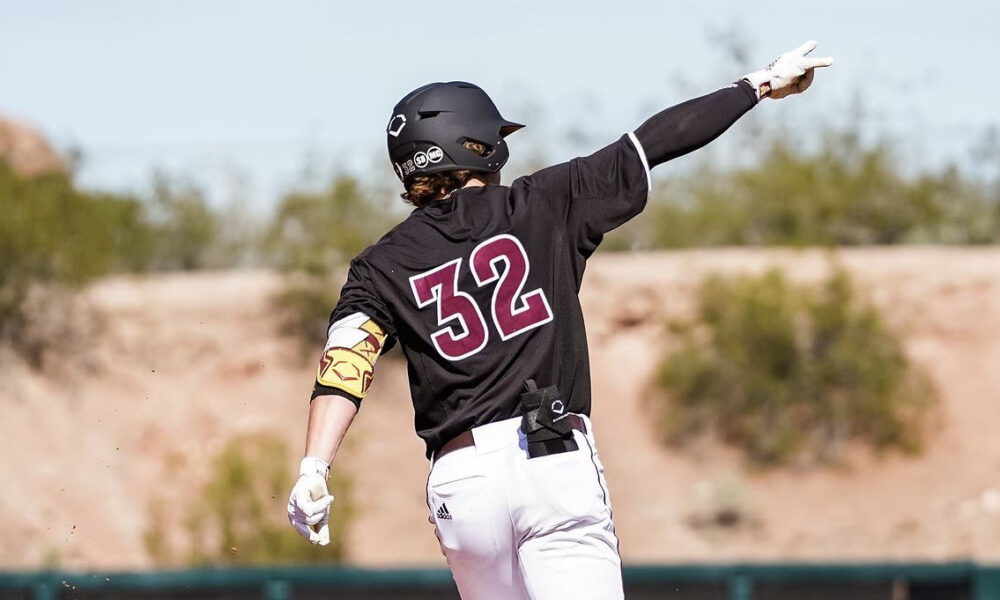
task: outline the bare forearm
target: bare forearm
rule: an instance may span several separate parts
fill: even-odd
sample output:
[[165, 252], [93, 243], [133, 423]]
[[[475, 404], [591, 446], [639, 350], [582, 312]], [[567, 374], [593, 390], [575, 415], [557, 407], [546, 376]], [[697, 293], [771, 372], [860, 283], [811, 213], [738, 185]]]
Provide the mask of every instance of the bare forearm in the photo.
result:
[[308, 423], [306, 440], [305, 455], [319, 458], [331, 465], [341, 443], [357, 412], [357, 407], [349, 400], [339, 395], [325, 395], [317, 397], [311, 402]]

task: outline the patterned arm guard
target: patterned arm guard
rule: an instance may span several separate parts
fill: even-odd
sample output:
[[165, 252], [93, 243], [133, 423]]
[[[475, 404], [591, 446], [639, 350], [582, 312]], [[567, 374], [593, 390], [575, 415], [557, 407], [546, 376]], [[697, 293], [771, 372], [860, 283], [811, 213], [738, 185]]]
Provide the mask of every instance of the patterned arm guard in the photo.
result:
[[331, 394], [344, 396], [358, 405], [368, 392], [373, 376], [374, 366], [383, 349], [387, 336], [383, 329], [365, 313], [355, 312], [333, 323], [329, 328], [328, 340], [319, 364], [316, 382], [312, 397]]

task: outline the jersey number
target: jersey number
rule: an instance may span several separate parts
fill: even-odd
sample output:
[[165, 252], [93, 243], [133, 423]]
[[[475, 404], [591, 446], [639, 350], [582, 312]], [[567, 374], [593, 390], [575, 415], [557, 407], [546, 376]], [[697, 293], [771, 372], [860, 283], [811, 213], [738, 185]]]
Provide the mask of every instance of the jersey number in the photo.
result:
[[[472, 274], [479, 288], [495, 282], [491, 306], [492, 320], [502, 340], [507, 340], [551, 321], [552, 313], [544, 293], [540, 288], [521, 294], [530, 270], [528, 258], [519, 240], [509, 234], [501, 234], [484, 241], [475, 247], [470, 258]], [[463, 259], [458, 258], [429, 271], [410, 277], [410, 284], [418, 307], [422, 308], [436, 302], [438, 325], [442, 327], [431, 335], [431, 340], [437, 350], [444, 358], [454, 361], [463, 359], [482, 351], [489, 339], [489, 330], [480, 308], [469, 294], [458, 290], [458, 277]]]

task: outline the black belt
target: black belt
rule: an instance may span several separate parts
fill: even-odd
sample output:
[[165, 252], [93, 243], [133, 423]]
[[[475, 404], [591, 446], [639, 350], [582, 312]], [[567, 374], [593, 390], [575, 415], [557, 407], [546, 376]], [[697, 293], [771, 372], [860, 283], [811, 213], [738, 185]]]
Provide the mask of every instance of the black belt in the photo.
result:
[[[574, 437], [558, 438], [536, 442], [528, 442], [528, 448], [529, 457], [534, 458], [578, 450], [578, 445]], [[474, 437], [471, 430], [463, 432], [442, 445], [435, 454], [435, 458], [439, 459], [450, 452], [475, 445]], [[572, 429], [587, 434], [586, 422], [582, 416], [571, 414], [566, 417]]]

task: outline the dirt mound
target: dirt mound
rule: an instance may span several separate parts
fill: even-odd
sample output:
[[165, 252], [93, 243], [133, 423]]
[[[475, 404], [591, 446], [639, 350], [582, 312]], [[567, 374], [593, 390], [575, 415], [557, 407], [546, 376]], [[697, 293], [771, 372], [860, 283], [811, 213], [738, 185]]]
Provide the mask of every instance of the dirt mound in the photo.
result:
[[23, 175], [34, 176], [51, 172], [64, 170], [64, 165], [62, 159], [52, 148], [43, 136], [29, 127], [8, 118], [0, 116], [0, 161], [9, 164], [14, 171]]
[[[765, 473], [747, 472], [736, 455], [716, 447], [685, 455], [657, 445], [641, 401], [668, 334], [665, 321], [690, 314], [698, 283], [708, 273], [758, 272], [778, 264], [796, 281], [819, 281], [830, 267], [826, 253], [814, 251], [728, 250], [597, 256], [591, 262], [582, 293], [590, 338], [596, 433], [609, 479], [623, 555], [630, 562], [784, 559], [1000, 559], [1000, 447], [993, 438], [1000, 422], [1000, 249], [899, 248], [840, 251], [840, 260], [856, 277], [860, 288], [905, 333], [909, 354], [927, 369], [942, 393], [941, 416], [924, 454], [916, 458], [855, 452], [846, 467]], [[90, 350], [92, 371], [32, 373], [11, 365], [0, 367], [0, 470], [5, 474], [0, 503], [0, 567], [142, 568], [152, 566], [142, 543], [151, 498], [165, 496], [179, 502], [195, 493], [207, 459], [235, 434], [264, 430], [280, 432], [294, 449], [300, 448], [314, 366], [301, 363], [295, 341], [281, 338], [268, 299], [279, 283], [271, 273], [241, 272], [106, 279], [92, 288], [87, 297], [104, 316], [103, 333]], [[423, 489], [427, 465], [414, 432], [403, 363], [390, 357], [380, 363], [378, 376], [335, 467], [353, 476], [358, 514], [348, 546], [350, 561], [364, 566], [443, 564], [426, 517]]]

